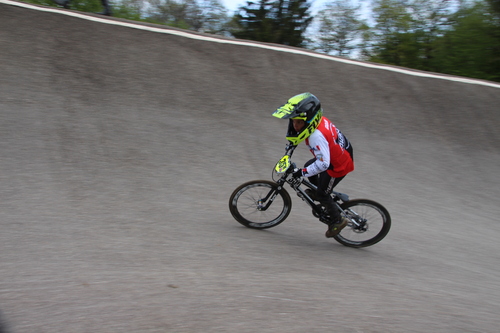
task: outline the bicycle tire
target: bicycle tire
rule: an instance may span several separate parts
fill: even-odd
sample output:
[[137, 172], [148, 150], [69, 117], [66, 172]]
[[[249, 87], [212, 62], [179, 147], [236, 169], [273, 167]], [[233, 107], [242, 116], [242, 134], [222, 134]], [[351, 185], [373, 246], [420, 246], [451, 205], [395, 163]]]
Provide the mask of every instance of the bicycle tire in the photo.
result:
[[[229, 209], [233, 217], [241, 224], [249, 228], [256, 229], [265, 229], [277, 226], [287, 218], [290, 213], [292, 205], [292, 201], [287, 191], [283, 188], [279, 188], [278, 184], [274, 182], [265, 180], [253, 180], [245, 183], [236, 188], [231, 195], [229, 201]], [[271, 191], [276, 191], [268, 207], [264, 209], [262, 200], [266, 198]]]
[[[377, 202], [367, 199], [354, 199], [340, 205], [347, 213], [347, 218], [351, 219], [347, 226], [337, 235], [333, 238], [343, 245], [350, 247], [360, 248], [373, 245], [381, 241], [389, 232], [391, 225], [391, 218], [387, 209]], [[351, 221], [354, 220], [362, 224], [358, 227]]]

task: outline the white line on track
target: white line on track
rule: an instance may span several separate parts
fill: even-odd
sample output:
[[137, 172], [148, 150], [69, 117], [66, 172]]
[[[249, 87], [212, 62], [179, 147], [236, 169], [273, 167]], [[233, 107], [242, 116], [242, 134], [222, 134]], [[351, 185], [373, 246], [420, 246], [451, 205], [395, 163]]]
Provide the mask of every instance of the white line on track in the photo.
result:
[[496, 88], [500, 88], [500, 84], [488, 81], [477, 80], [468, 78], [441, 75], [433, 73], [417, 71], [396, 67], [387, 66], [371, 63], [351, 60], [303, 50], [283, 47], [265, 44], [260, 44], [249, 41], [245, 41], [234, 39], [226, 39], [197, 34], [186, 31], [182, 31], [165, 28], [160, 28], [115, 20], [87, 15], [85, 13], [62, 10], [57, 8], [37, 6], [25, 3], [8, 0], [0, 0], [0, 3], [35, 10], [70, 16], [95, 22], [119, 26], [159, 33], [169, 34], [187, 38], [225, 44], [239, 45], [301, 55], [328, 60], [369, 68], [391, 71], [408, 75], [421, 77], [439, 79], [470, 84], [486, 86]]

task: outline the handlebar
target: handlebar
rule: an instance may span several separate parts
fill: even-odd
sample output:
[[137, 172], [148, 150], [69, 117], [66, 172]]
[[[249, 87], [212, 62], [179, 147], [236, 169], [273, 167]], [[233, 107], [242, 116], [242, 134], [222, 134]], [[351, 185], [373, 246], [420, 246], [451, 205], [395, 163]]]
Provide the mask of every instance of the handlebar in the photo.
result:
[[296, 167], [296, 165], [293, 161], [290, 165], [290, 166], [286, 171], [286, 173], [287, 175], [293, 173], [293, 172]]

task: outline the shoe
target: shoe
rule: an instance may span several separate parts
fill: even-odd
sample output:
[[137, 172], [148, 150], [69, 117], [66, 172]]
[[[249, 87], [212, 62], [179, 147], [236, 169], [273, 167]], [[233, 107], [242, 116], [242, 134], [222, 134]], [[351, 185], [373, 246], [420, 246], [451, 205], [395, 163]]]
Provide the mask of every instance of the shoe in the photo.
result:
[[339, 234], [342, 229], [347, 226], [348, 222], [348, 219], [344, 217], [341, 217], [340, 221], [329, 226], [327, 231], [326, 231], [325, 235], [327, 238], [331, 238]]
[[314, 201], [319, 201], [316, 196], [316, 192], [311, 189], [309, 189], [309, 188], [305, 190], [305, 193]]

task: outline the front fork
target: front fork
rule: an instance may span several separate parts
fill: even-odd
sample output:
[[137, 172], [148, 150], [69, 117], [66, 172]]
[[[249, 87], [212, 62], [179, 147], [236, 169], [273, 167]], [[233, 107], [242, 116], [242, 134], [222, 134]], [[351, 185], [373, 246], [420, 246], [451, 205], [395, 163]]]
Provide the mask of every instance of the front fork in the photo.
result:
[[262, 198], [257, 201], [257, 209], [260, 211], [266, 211], [271, 205], [276, 197], [283, 188], [283, 184], [282, 183], [278, 183], [278, 187], [276, 188], [272, 188], [266, 196], [266, 197]]

